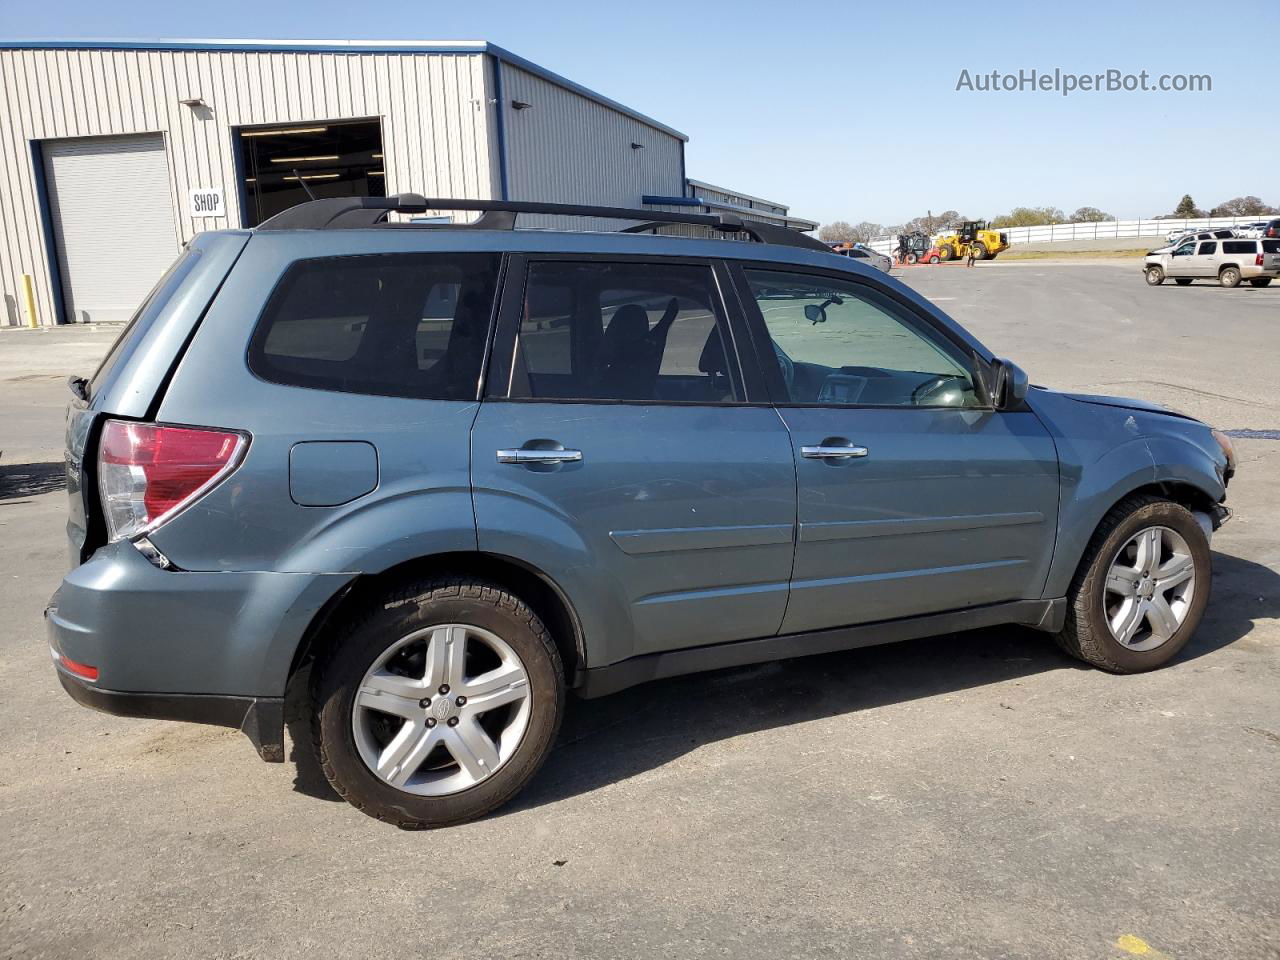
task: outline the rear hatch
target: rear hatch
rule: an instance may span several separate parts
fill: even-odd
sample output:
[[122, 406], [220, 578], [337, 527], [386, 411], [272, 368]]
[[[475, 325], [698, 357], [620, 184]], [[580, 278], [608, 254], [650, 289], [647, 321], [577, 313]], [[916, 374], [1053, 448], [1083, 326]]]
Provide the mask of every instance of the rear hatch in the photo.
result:
[[1280, 271], [1280, 239], [1264, 239], [1260, 241], [1263, 261], [1262, 265], [1263, 269], [1271, 271]]
[[211, 301], [251, 236], [246, 230], [200, 234], [194, 238], [145, 299], [91, 377], [71, 376], [68, 381], [72, 394], [66, 417], [66, 474], [69, 499], [68, 540], [70, 564], [75, 567], [103, 542], [104, 532], [96, 495], [94, 464], [97, 440], [105, 418], [147, 419], [155, 414], [164, 388]]

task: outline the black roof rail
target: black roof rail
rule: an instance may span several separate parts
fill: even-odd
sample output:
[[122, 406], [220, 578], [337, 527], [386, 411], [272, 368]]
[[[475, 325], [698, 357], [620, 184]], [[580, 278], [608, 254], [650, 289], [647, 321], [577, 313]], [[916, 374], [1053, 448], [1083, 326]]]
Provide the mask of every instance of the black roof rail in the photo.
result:
[[356, 197], [320, 199], [301, 203], [273, 216], [258, 226], [258, 230], [329, 229], [372, 227], [384, 223], [389, 213], [415, 214], [433, 210], [460, 210], [481, 212], [482, 216], [470, 224], [422, 225], [460, 229], [514, 229], [516, 215], [522, 213], [630, 220], [639, 221], [636, 225], [625, 228], [623, 232], [639, 232], [670, 223], [698, 225], [725, 232], [746, 234], [759, 242], [798, 247], [830, 253], [830, 248], [819, 240], [782, 226], [745, 220], [731, 213], [684, 213], [616, 207], [523, 201], [429, 198], [409, 192], [387, 197]]

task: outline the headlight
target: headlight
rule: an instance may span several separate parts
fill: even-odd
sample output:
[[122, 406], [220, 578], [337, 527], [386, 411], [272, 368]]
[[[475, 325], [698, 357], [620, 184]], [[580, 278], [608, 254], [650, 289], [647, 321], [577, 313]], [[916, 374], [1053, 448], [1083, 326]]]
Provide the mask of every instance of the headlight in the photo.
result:
[[1218, 429], [1212, 429], [1212, 434], [1224, 453], [1227, 462], [1224, 474], [1224, 481], [1230, 480], [1236, 471], [1237, 459], [1231, 438]]

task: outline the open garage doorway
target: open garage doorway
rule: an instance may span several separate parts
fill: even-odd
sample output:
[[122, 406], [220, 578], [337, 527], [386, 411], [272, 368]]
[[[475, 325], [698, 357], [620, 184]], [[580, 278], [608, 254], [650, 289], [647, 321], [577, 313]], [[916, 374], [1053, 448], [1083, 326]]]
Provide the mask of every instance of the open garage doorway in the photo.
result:
[[326, 121], [239, 128], [240, 169], [243, 180], [243, 227], [254, 226], [282, 211], [309, 199], [308, 189], [317, 198], [386, 195], [380, 120]]

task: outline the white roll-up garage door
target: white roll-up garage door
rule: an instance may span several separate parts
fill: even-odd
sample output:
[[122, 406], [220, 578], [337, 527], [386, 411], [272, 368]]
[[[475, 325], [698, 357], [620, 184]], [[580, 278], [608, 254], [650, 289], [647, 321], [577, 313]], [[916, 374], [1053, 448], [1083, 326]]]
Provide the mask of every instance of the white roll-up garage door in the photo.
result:
[[174, 259], [178, 251], [164, 141], [160, 134], [44, 141], [42, 145], [50, 207], [68, 320], [75, 322], [127, 320]]

